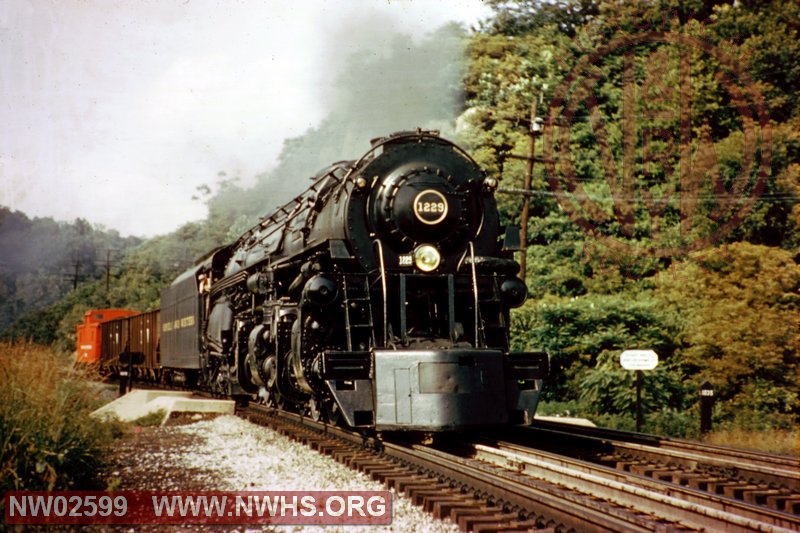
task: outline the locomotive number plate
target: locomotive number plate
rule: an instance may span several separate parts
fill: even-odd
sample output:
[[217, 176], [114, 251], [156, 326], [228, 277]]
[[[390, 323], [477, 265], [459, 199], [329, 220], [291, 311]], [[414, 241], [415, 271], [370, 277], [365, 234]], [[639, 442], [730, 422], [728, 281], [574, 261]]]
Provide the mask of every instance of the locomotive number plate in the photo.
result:
[[446, 197], [440, 192], [434, 189], [428, 189], [419, 193], [414, 200], [414, 213], [417, 219], [425, 224], [432, 225], [440, 223], [446, 218], [448, 211], [448, 205]]

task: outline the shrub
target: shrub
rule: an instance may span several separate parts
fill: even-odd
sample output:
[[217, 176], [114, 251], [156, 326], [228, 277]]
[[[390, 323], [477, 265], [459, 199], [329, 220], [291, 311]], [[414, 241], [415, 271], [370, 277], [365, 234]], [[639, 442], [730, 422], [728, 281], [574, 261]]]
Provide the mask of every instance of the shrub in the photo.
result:
[[55, 354], [47, 348], [27, 343], [0, 343], [0, 493], [10, 490], [54, 490], [103, 488], [97, 485], [96, 474], [101, 465], [105, 447], [109, 444], [120, 428], [119, 424], [101, 422], [88, 417], [89, 413], [101, 404], [97, 392], [82, 372], [74, 370], [69, 360]]
[[689, 438], [696, 439], [699, 435], [699, 414], [697, 410], [680, 411], [675, 409], [667, 408], [662, 409], [645, 415], [644, 432], [656, 435], [681, 438]]
[[601, 414], [591, 414], [584, 416], [598, 426], [601, 427], [626, 431], [635, 431], [636, 428], [635, 415], [631, 414], [612, 414], [605, 413]]
[[569, 401], [541, 401], [538, 405], [536, 414], [540, 416], [565, 417], [575, 417], [587, 411], [587, 408], [574, 399]]

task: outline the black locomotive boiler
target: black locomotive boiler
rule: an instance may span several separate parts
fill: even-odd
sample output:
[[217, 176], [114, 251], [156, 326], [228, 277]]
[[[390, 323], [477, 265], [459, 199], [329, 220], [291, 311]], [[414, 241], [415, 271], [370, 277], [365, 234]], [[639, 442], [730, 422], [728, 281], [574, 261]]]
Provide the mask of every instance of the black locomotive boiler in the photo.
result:
[[264, 401], [353, 426], [389, 430], [441, 431], [471, 426], [512, 423], [527, 424], [533, 419], [548, 358], [541, 352], [509, 352], [509, 309], [522, 304], [527, 295], [526, 285], [516, 277], [519, 267], [512, 256], [519, 230], [500, 227], [494, 194], [496, 180], [487, 176], [470, 156], [436, 132], [417, 130], [375, 139], [368, 153], [356, 161], [337, 162], [314, 176], [312, 186], [230, 244], [213, 251], [174, 281], [163, 293], [161, 315], [161, 366], [219, 394]]

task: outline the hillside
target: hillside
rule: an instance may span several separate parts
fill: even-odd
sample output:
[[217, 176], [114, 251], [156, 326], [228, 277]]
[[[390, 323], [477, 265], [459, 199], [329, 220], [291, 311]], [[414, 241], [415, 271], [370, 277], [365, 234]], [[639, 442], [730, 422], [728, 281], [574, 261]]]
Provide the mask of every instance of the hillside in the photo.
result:
[[105, 280], [106, 274], [116, 276], [119, 259], [125, 251], [139, 244], [140, 240], [133, 237], [121, 237], [118, 232], [90, 225], [86, 220], [79, 218], [72, 222], [58, 222], [50, 218], [30, 218], [23, 213], [0, 206], [0, 336], [26, 336], [25, 329], [13, 323], [30, 312], [47, 307], [62, 298], [81, 284], [95, 280]]
[[548, 350], [555, 370], [547, 387], [545, 413], [583, 415], [610, 425], [632, 428], [635, 398], [634, 373], [620, 368], [619, 355], [625, 349], [654, 349], [660, 365], [645, 377], [646, 429], [667, 434], [696, 434], [699, 387], [707, 381], [716, 392], [715, 422], [753, 429], [793, 427], [800, 412], [797, 389], [800, 342], [800, 93], [799, 5], [792, 1], [707, 1], [623, 2], [580, 0], [557, 2], [491, 0], [497, 15], [469, 40], [466, 109], [460, 120], [462, 140], [489, 172], [501, 177], [502, 205], [508, 221], [520, 223], [532, 105], [544, 131], [536, 139], [530, 197], [527, 282], [533, 297], [515, 314], [513, 341], [517, 349], [540, 347]]

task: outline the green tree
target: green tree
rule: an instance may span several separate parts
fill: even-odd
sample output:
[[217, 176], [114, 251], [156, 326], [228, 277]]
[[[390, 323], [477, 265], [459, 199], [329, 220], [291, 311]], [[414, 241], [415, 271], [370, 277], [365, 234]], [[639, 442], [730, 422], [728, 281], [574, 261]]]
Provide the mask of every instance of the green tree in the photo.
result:
[[744, 243], [734, 243], [694, 254], [690, 258], [658, 276], [658, 284], [655, 295], [665, 308], [684, 315], [685, 323], [679, 335], [680, 345], [678, 352], [688, 382], [696, 389], [706, 380], [715, 387], [724, 413], [731, 418], [745, 411], [791, 415], [800, 414], [800, 406], [797, 402], [798, 358], [800, 347], [800, 268], [790, 253], [776, 248]]
[[[599, 356], [596, 367], [586, 371], [578, 383], [580, 400], [595, 414], [618, 414], [629, 415], [635, 412], [636, 404], [636, 372], [624, 369], [619, 364], [620, 351], [606, 351]], [[642, 412], [650, 412], [672, 408], [683, 408], [684, 391], [680, 380], [682, 376], [674, 367], [674, 360], [659, 364], [653, 371], [646, 371], [642, 382]]]
[[[645, 291], [637, 293], [630, 291], [626, 294], [591, 294], [578, 297], [565, 297], [547, 296], [537, 301], [529, 301], [514, 314], [512, 322], [512, 347], [519, 350], [544, 349], [550, 354], [552, 371], [545, 392], [545, 399], [556, 401], [580, 399], [581, 381], [599, 365], [602, 370], [624, 350], [638, 348], [655, 350], [670, 371], [679, 373], [671, 378], [671, 382], [680, 382], [683, 377], [673, 360], [680, 319], [675, 313], [663, 311], [661, 303]], [[681, 401], [679, 395], [670, 398], [670, 405], [679, 405]], [[677, 394], [678, 390], [670, 389], [670, 394]], [[601, 401], [596, 404], [599, 409]]]
[[496, 12], [490, 21], [485, 22], [483, 26], [484, 30], [493, 33], [513, 36], [526, 34], [543, 27], [551, 26], [568, 35], [574, 36], [579, 27], [591, 21], [599, 12], [599, 2], [592, 0], [562, 0], [558, 1], [528, 0], [487, 0], [487, 4]]

